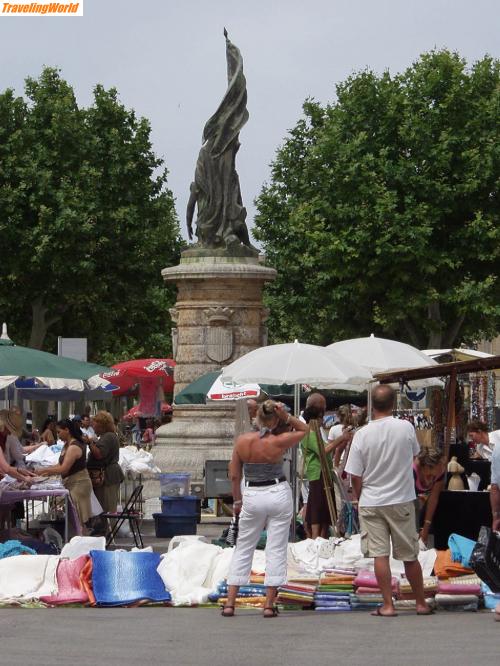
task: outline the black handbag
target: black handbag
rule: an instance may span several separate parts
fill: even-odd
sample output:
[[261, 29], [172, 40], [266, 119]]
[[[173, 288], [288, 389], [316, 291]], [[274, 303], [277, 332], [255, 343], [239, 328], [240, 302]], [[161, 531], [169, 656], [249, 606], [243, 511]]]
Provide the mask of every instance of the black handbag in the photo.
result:
[[483, 526], [480, 531], [477, 542], [472, 552], [470, 559], [470, 566], [483, 582], [487, 584], [491, 591], [495, 593], [500, 592], [500, 533], [492, 532], [490, 528]]

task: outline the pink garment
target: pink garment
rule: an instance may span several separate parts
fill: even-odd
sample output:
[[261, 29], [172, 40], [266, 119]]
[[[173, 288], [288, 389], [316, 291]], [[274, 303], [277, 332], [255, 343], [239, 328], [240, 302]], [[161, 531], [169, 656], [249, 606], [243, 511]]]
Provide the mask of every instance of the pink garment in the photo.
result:
[[[368, 588], [372, 588], [368, 592], [373, 592], [373, 587], [377, 590], [379, 589], [375, 574], [369, 571], [360, 571], [354, 580], [353, 583], [355, 587]], [[391, 582], [392, 588], [395, 593], [399, 590], [399, 583], [398, 578], [392, 577]]]
[[481, 589], [480, 585], [474, 584], [453, 584], [442, 582], [440, 582], [438, 586], [438, 594], [447, 594], [456, 595], [465, 594], [480, 595]]
[[75, 559], [61, 559], [58, 565], [56, 577], [58, 586], [58, 594], [47, 597], [41, 597], [41, 601], [53, 605], [61, 605], [75, 603], [88, 603], [89, 599], [87, 593], [82, 587], [80, 581], [80, 574], [89, 559], [89, 555], [83, 555]]

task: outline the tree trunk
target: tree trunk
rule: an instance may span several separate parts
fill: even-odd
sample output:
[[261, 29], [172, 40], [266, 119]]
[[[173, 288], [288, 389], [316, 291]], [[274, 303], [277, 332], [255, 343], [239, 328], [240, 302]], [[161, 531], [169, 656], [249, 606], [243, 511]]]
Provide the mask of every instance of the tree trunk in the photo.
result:
[[435, 300], [428, 303], [428, 319], [431, 323], [431, 327], [428, 340], [428, 349], [438, 349], [442, 348], [443, 332], [443, 323], [441, 318], [439, 301]]
[[421, 340], [416, 327], [409, 317], [407, 317], [403, 320], [403, 324], [408, 334], [412, 344], [419, 349], [421, 348]]
[[[46, 319], [48, 308], [44, 306], [43, 297], [39, 296], [32, 303], [32, 327], [28, 347], [36, 349], [42, 349], [48, 330], [61, 317], [57, 316]], [[47, 418], [49, 403], [45, 401], [32, 401], [33, 427], [41, 428], [46, 418]]]
[[452, 348], [457, 345], [457, 340], [459, 343], [459, 335], [462, 327], [465, 320], [465, 314], [462, 314], [451, 324], [447, 330], [444, 341], [444, 344], [448, 347]]
[[28, 347], [41, 350], [49, 328], [60, 319], [60, 316], [46, 317], [48, 309], [44, 304], [42, 296], [38, 296], [32, 303], [32, 327]]

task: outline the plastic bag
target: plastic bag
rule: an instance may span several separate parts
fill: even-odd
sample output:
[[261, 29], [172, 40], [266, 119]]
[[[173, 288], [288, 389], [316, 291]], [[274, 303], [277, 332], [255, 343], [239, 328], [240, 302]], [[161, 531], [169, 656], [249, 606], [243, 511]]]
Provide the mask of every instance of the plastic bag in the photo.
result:
[[477, 543], [472, 552], [470, 559], [470, 567], [474, 570], [481, 580], [485, 582], [493, 592], [500, 592], [500, 566], [497, 565], [500, 560], [500, 536], [497, 532], [492, 532], [490, 528], [483, 526], [480, 531]]

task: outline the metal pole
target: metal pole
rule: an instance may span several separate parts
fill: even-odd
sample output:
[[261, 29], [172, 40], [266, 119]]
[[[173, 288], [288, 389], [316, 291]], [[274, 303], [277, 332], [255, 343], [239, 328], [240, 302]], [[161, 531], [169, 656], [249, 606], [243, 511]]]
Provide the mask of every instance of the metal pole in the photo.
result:
[[65, 495], [65, 543], [68, 543], [69, 539], [68, 512], [69, 510], [68, 495]]
[[[297, 446], [292, 447], [291, 462], [291, 475], [292, 488], [293, 510], [293, 516], [291, 534], [292, 540], [294, 543], [296, 536], [296, 527], [297, 505], [297, 456]], [[294, 415], [298, 418], [300, 415], [300, 384], [294, 384]]]

